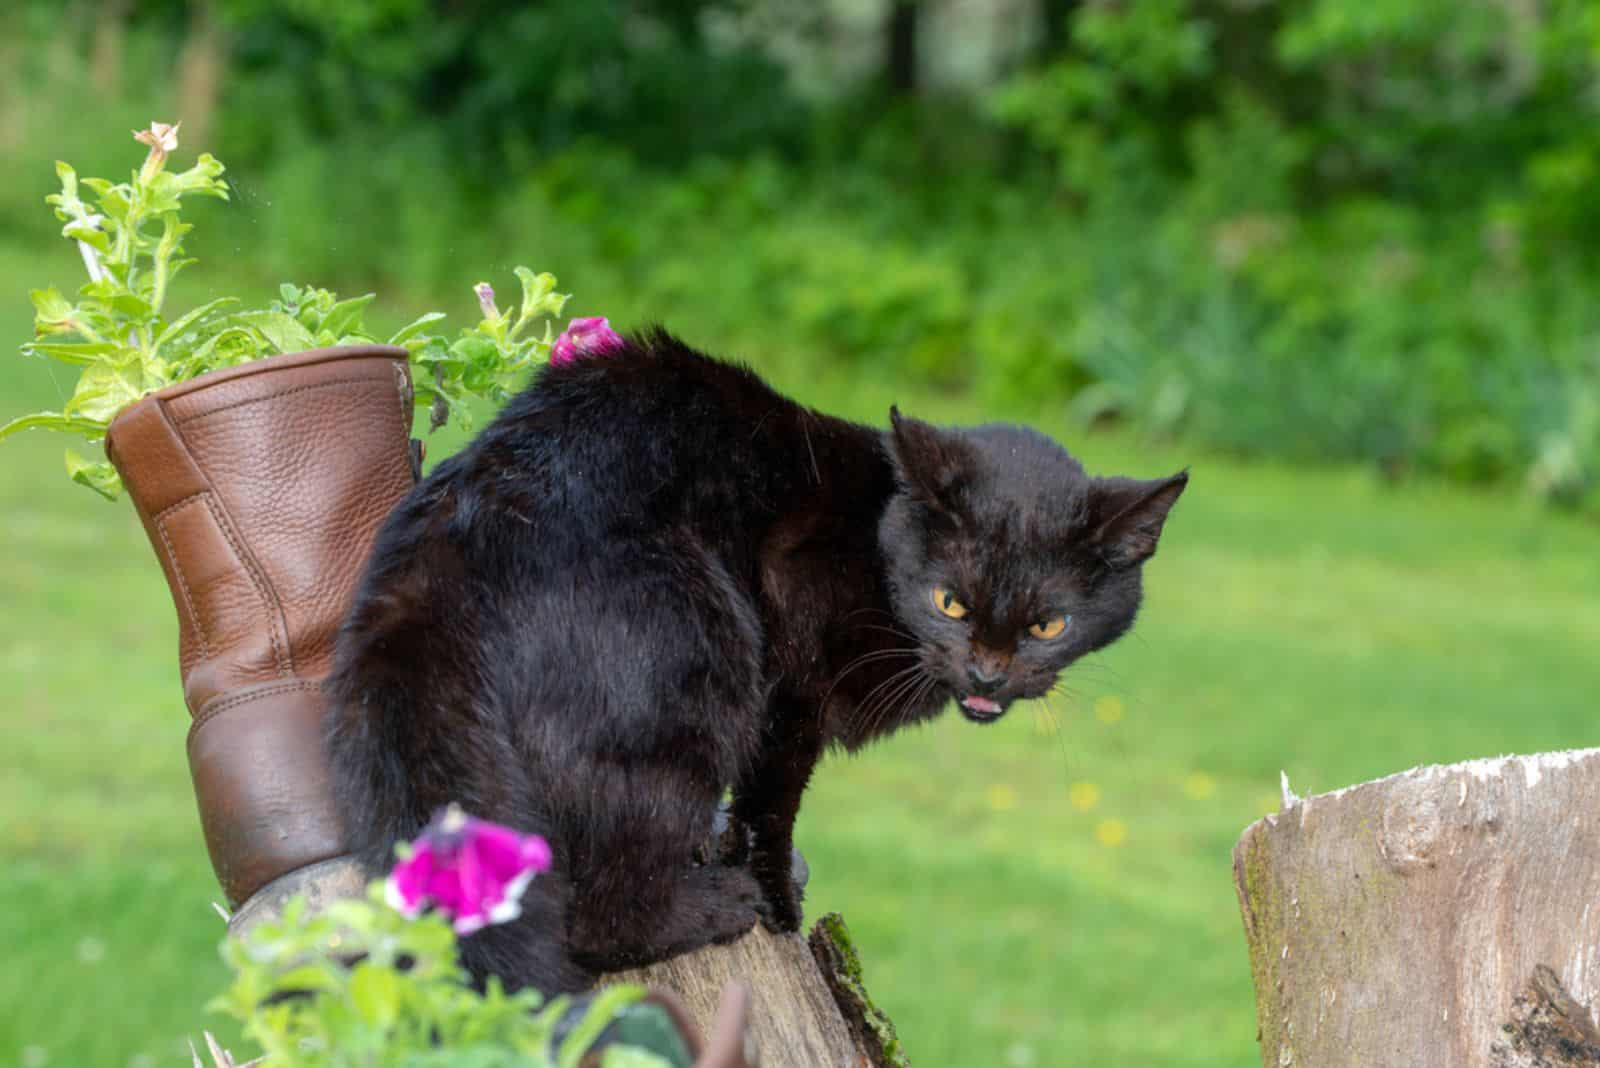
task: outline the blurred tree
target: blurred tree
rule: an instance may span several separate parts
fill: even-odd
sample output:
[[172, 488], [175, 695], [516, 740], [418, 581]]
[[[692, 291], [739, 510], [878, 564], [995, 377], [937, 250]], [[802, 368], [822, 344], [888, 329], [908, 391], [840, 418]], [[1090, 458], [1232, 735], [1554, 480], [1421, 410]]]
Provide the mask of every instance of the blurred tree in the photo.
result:
[[780, 67], [762, 52], [758, 42], [713, 39], [706, 29], [713, 16], [735, 11], [741, 0], [541, 0], [463, 0], [448, 3], [419, 0], [359, 0], [327, 6], [318, 0], [225, 0], [242, 68], [300, 110], [303, 124], [322, 132], [374, 123], [397, 125], [414, 116], [446, 132], [452, 149], [482, 162], [553, 150], [589, 136], [621, 143], [645, 159], [678, 164], [698, 154], [742, 151], [796, 136], [801, 115]]
[[1074, 12], [1082, 0], [1038, 0], [1039, 18], [1038, 57], [1047, 60], [1060, 56], [1065, 50], [1070, 41], [1070, 24]]
[[90, 73], [94, 86], [103, 93], [116, 92], [120, 87], [126, 27], [132, 0], [100, 0], [93, 21], [93, 37], [91, 49]]
[[919, 27], [922, 5], [916, 0], [892, 0], [888, 6], [885, 30], [885, 82], [891, 92], [897, 95], [912, 95], [917, 91], [919, 83]]

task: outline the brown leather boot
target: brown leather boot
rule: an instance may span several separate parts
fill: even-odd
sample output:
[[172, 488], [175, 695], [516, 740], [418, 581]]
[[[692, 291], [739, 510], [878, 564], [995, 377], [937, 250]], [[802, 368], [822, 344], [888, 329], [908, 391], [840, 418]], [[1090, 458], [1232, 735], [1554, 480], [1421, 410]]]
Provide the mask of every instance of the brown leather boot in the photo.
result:
[[[261, 360], [207, 375], [160, 391], [127, 408], [110, 425], [105, 448], [124, 481], [166, 575], [180, 622], [180, 665], [185, 698], [193, 719], [188, 741], [190, 766], [208, 851], [228, 901], [235, 907], [278, 876], [343, 854], [343, 832], [332, 804], [322, 742], [322, 680], [329, 670], [335, 641], [380, 523], [416, 481], [409, 443], [412, 396], [404, 349], [376, 345], [325, 349]], [[360, 880], [351, 871], [348, 890], [360, 893]]]

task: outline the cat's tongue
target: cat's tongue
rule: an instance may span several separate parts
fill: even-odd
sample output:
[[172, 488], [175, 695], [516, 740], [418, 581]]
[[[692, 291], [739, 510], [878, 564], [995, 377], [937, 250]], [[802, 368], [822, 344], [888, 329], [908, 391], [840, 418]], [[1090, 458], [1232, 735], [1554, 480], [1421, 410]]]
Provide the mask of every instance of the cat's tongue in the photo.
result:
[[964, 698], [961, 702], [963, 706], [972, 711], [987, 714], [996, 714], [1001, 711], [1001, 707], [996, 701], [983, 697], [974, 695]]

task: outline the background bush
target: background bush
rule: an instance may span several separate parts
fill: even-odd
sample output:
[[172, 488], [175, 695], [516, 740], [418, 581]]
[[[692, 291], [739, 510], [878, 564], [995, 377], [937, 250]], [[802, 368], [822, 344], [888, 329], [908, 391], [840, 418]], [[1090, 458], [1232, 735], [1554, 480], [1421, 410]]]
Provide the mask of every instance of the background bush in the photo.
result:
[[27, 2], [5, 13], [7, 102], [0, 120], [0, 223], [20, 233], [42, 233], [48, 156], [94, 161], [124, 149], [114, 132], [154, 115], [187, 117], [190, 131], [230, 163], [241, 196], [214, 245], [246, 256], [253, 272], [431, 293], [465, 284], [488, 261], [541, 258], [610, 311], [660, 319], [741, 345], [816, 353], [841, 366], [974, 389], [992, 402], [1067, 405], [1082, 420], [1113, 419], [1246, 452], [1366, 461], [1395, 478], [1419, 469], [1470, 482], [1524, 482], [1548, 499], [1598, 509], [1596, 317], [1588, 294], [1596, 278], [1600, 2], [1491, 0], [1086, 0], [836, 1], [797, 12], [773, 0], [702, 0], [265, 3], [260, 0]]

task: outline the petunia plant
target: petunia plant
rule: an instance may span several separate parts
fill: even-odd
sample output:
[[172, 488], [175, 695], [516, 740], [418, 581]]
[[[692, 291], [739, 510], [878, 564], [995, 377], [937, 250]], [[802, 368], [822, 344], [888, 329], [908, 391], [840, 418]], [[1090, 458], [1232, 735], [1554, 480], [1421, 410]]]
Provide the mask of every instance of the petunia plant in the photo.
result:
[[[429, 311], [387, 338], [370, 330], [363, 318], [374, 294], [341, 300], [325, 289], [284, 285], [268, 307], [246, 308], [233, 296], [222, 296], [178, 314], [168, 307], [170, 283], [192, 260], [183, 257], [183, 241], [193, 226], [182, 219], [186, 201], [194, 197], [228, 198], [223, 164], [207, 153], [185, 171], [168, 169], [169, 158], [178, 146], [178, 126], [156, 123], [134, 137], [149, 149], [142, 165], [125, 183], [80, 176], [66, 163], [56, 164], [61, 191], [46, 198], [81, 256], [89, 280], [70, 298], [53, 286], [32, 291], [36, 337], [21, 348], [25, 355], [55, 359], [82, 368], [76, 388], [60, 410], [32, 413], [0, 426], [0, 438], [30, 427], [63, 431], [97, 444], [118, 411], [151, 392], [214, 370], [267, 356], [327, 346], [381, 341], [405, 347], [410, 354], [417, 406], [430, 412], [433, 429], [449, 420], [470, 427], [472, 401], [504, 402], [519, 377], [548, 355], [555, 341], [549, 319], [561, 314], [568, 296], [556, 292], [554, 276], [516, 267], [522, 297], [515, 308], [501, 311], [487, 282], [477, 286], [481, 318], [451, 338], [431, 331], [445, 314]], [[67, 450], [68, 476], [111, 499], [121, 487], [112, 465]]]
[[637, 986], [609, 986], [585, 1002], [563, 997], [546, 1000], [533, 991], [508, 993], [492, 978], [483, 990], [474, 989], [457, 961], [458, 936], [516, 917], [521, 893], [551, 862], [544, 839], [472, 818], [452, 806], [407, 847], [387, 880], [371, 884], [365, 899], [337, 901], [313, 916], [300, 899], [290, 904], [277, 922], [261, 923], [244, 938], [227, 940], [222, 947], [234, 981], [213, 1006], [243, 1022], [246, 1037], [261, 1047], [266, 1064], [310, 1068], [575, 1068], [580, 1064], [610, 1068], [670, 1068], [688, 1065], [688, 1051], [664, 1017], [655, 1018]]

